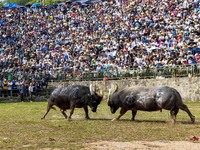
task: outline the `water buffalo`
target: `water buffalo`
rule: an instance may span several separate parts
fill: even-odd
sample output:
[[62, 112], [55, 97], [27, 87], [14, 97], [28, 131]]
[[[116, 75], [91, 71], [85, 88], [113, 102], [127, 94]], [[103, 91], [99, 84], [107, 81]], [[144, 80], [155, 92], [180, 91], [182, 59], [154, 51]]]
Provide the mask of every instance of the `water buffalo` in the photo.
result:
[[108, 102], [108, 106], [110, 106], [111, 113], [113, 113], [113, 114], [117, 111], [119, 107], [121, 107], [120, 114], [115, 120], [119, 120], [121, 116], [123, 116], [128, 110], [132, 110], [132, 116], [131, 120], [135, 120], [135, 117], [138, 110], [147, 111], [155, 111], [159, 110], [162, 111], [162, 109], [170, 110], [170, 113], [173, 120], [172, 120], [175, 124], [176, 119], [176, 115], [178, 114], [179, 109], [183, 110], [183, 111], [187, 112], [193, 124], [195, 122], [195, 118], [191, 113], [187, 106], [183, 103], [180, 93], [175, 89], [167, 86], [149, 88], [143, 87], [136, 87], [138, 88], [131, 87], [127, 87], [120, 90], [118, 90], [118, 86], [114, 86], [116, 87], [113, 93], [111, 95], [111, 90], [109, 90]]
[[[44, 119], [46, 115], [47, 115], [51, 108], [55, 110], [54, 105], [60, 108], [61, 113], [63, 114], [66, 119], [70, 120], [75, 108], [84, 108], [85, 113], [85, 117], [86, 119], [90, 119], [88, 113], [88, 106], [90, 106], [92, 111], [96, 113], [97, 107], [100, 103], [103, 97], [95, 92], [91, 85], [90, 87], [81, 85], [71, 85], [66, 87], [57, 88], [52, 92], [49, 100], [48, 101], [47, 111], [41, 119]], [[70, 113], [69, 117], [67, 116], [65, 112], [68, 109], [70, 109]]]

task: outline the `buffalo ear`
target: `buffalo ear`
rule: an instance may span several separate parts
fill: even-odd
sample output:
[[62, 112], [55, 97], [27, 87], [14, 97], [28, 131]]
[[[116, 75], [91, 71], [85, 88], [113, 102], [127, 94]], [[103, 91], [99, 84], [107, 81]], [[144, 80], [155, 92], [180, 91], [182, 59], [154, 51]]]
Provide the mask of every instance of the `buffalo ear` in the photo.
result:
[[103, 100], [103, 96], [101, 95], [99, 95], [99, 97], [102, 101]]

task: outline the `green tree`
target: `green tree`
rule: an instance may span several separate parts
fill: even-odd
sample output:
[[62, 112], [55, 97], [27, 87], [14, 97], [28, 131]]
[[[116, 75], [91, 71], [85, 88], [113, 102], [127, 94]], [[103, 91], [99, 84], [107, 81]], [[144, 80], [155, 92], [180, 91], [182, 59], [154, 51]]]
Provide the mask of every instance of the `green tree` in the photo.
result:
[[15, 3], [19, 5], [33, 4], [33, 3], [37, 2], [43, 4], [47, 6], [57, 2], [62, 2], [66, 0], [6, 0], [0, 3], [0, 7], [2, 7], [4, 3], [8, 2], [11, 3]]
[[[7, 0], [7, 2], [11, 3], [15, 3], [19, 5], [25, 5], [29, 3], [30, 2], [32, 1], [30, 0]], [[34, 2], [36, 0], [32, 0], [34, 4]]]

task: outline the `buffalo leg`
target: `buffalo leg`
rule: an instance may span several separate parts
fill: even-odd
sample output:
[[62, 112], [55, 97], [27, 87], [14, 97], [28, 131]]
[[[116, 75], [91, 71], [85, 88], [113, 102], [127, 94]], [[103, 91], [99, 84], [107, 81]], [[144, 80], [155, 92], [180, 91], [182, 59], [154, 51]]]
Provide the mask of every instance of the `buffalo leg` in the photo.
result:
[[194, 117], [188, 108], [185, 104], [184, 104], [179, 107], [179, 108], [184, 111], [187, 112], [187, 113], [189, 116], [193, 124], [195, 121], [195, 115]]
[[177, 122], [176, 121], [176, 117], [179, 111], [179, 109], [172, 109], [170, 112], [173, 123]]
[[111, 121], [118, 120], [127, 112], [127, 109], [121, 108], [120, 113], [120, 115], [116, 118], [115, 118]]
[[72, 120], [71, 119], [71, 117], [74, 111], [75, 107], [73, 105], [70, 109], [70, 111], [71, 109], [70, 114], [68, 118], [68, 121]]
[[63, 109], [60, 110], [62, 114], [63, 114], [66, 119], [68, 118], [68, 117], [65, 112], [65, 110], [61, 110]]
[[137, 111], [132, 110], [132, 116], [131, 120], [134, 121], [135, 119], [135, 117], [137, 113]]
[[42, 116], [41, 120], [45, 119], [46, 115], [47, 115], [51, 108], [52, 107], [47, 107], [47, 110], [43, 117]]
[[86, 106], [82, 107], [84, 108], [85, 114], [85, 119], [90, 119], [88, 112], [88, 107]]

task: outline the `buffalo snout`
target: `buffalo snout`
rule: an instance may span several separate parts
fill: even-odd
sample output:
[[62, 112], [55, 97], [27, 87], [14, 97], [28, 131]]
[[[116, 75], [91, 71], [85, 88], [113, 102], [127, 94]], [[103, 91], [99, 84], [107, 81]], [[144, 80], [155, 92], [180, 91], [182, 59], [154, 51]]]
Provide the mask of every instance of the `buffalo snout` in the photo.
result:
[[96, 112], [97, 111], [97, 107], [92, 107], [91, 110], [92, 112]]
[[115, 113], [117, 109], [116, 109], [112, 107], [111, 106], [110, 110], [113, 115]]

